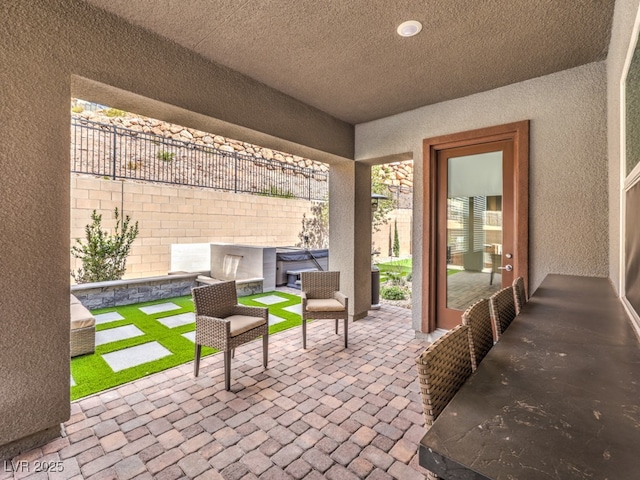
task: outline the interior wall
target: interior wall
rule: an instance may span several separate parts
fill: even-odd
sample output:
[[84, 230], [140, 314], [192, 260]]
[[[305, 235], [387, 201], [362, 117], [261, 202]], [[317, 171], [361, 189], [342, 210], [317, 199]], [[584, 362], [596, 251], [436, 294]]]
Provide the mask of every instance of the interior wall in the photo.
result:
[[[27, 448], [60, 431], [59, 424], [69, 418], [69, 208], [70, 200], [69, 147], [70, 99], [75, 88], [88, 100], [100, 100], [99, 95], [113, 95], [110, 106], [128, 109], [128, 102], [138, 103], [138, 112], [207, 131], [212, 118], [217, 119], [219, 134], [232, 136], [238, 133], [259, 132], [262, 145], [309, 157], [315, 152], [328, 152], [327, 156], [352, 157], [353, 127], [254, 81], [205, 60], [176, 45], [77, 0], [18, 0], [0, 3], [0, 55], [2, 95], [0, 103], [0, 136], [3, 145], [0, 151], [0, 211], [1, 215], [0, 244], [0, 307], [3, 333], [0, 337], [0, 410], [3, 420], [0, 430], [0, 458], [7, 458], [18, 449]], [[25, 143], [23, 131], [35, 132]]]
[[636, 0], [617, 0], [614, 13], [611, 38], [607, 60], [607, 99], [609, 178], [609, 196], [608, 200], [610, 212], [609, 237], [609, 256], [610, 260], [609, 269], [609, 275], [616, 291], [620, 292], [620, 261], [622, 253], [620, 248], [621, 230], [620, 216], [621, 170], [622, 153], [620, 148], [621, 122], [620, 118], [621, 112], [620, 96], [621, 92], [620, 84], [628, 49], [633, 40], [632, 32], [636, 15], [640, 2]]
[[[529, 191], [530, 195], [529, 244], [530, 287], [533, 292], [548, 273], [603, 276], [609, 276], [609, 231], [607, 142], [606, 71], [604, 61], [584, 66], [459, 99], [421, 108], [383, 119], [356, 126], [356, 160], [413, 151], [414, 165], [414, 272], [421, 271], [423, 187], [422, 140], [426, 138], [530, 119], [530, 170]], [[415, 330], [420, 330], [421, 295], [414, 295], [413, 322]], [[422, 287], [422, 278], [416, 275], [412, 287], [419, 292]]]

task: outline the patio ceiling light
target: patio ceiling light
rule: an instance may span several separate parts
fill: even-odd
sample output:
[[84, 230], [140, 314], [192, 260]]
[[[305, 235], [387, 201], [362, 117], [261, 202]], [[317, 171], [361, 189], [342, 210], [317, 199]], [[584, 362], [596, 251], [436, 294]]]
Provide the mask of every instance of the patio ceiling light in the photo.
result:
[[404, 22], [398, 26], [397, 31], [398, 35], [405, 37], [410, 37], [418, 34], [422, 29], [422, 24], [418, 21], [414, 20], [410, 20]]

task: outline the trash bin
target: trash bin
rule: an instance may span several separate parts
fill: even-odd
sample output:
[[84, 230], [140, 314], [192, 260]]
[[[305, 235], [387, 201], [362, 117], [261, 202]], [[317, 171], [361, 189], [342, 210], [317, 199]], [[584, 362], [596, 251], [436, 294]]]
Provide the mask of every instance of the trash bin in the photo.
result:
[[371, 272], [371, 309], [380, 309], [380, 304], [379, 300], [380, 296], [380, 271], [376, 265], [372, 265]]

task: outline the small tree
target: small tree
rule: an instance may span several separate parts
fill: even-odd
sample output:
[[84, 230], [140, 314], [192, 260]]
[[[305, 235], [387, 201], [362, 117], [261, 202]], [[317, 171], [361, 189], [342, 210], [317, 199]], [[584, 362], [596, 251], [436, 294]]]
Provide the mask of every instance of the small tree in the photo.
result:
[[395, 257], [399, 257], [400, 250], [399, 233], [398, 235], [397, 218], [394, 222], [394, 234], [393, 249], [393, 253]]
[[[302, 230], [298, 235], [299, 241], [297, 247], [316, 248], [328, 248], [329, 242], [329, 199], [328, 195], [323, 202], [314, 203], [311, 208], [311, 215], [303, 214], [302, 223]], [[387, 184], [383, 182], [388, 179], [389, 172], [381, 166], [373, 166], [371, 176], [372, 180], [371, 189], [372, 193], [383, 195], [387, 198], [378, 201], [376, 207], [372, 212], [372, 231], [375, 232], [381, 231], [382, 225], [389, 223], [389, 213], [396, 207], [396, 203]]]
[[93, 222], [85, 227], [86, 237], [86, 244], [79, 239], [76, 240], [76, 245], [72, 246], [71, 251], [72, 256], [81, 260], [83, 266], [76, 271], [72, 271], [71, 275], [77, 283], [84, 283], [117, 280], [122, 278], [126, 270], [126, 261], [133, 243], [139, 232], [137, 220], [133, 226], [129, 225], [131, 220], [127, 214], [124, 219], [120, 219], [119, 210], [115, 208], [114, 213], [116, 224], [113, 236], [101, 228], [102, 215], [93, 210], [91, 217]]
[[299, 241], [297, 246], [312, 249], [328, 248], [329, 240], [328, 202], [319, 202], [313, 204], [311, 207], [310, 217], [303, 213], [302, 224], [302, 230], [298, 235]]

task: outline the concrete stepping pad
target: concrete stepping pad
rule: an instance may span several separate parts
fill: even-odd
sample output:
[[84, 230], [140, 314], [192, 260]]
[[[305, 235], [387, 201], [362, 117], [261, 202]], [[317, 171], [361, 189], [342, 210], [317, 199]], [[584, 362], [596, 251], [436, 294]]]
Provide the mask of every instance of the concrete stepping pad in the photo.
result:
[[194, 323], [195, 321], [195, 313], [191, 312], [184, 313], [158, 319], [156, 320], [168, 328], [173, 328]]
[[150, 342], [144, 344], [101, 355], [113, 371], [116, 372], [157, 360], [173, 354], [158, 342]]
[[272, 314], [269, 314], [268, 322], [270, 326], [271, 325], [273, 325], [287, 320], [283, 318]]
[[191, 332], [190, 332], [182, 334], [183, 337], [189, 340], [195, 344], [195, 337], [196, 333], [197, 332], [193, 331]]
[[126, 325], [123, 326], [101, 331], [97, 331], [95, 335], [95, 344], [96, 346], [143, 335], [145, 333], [139, 329], [134, 325]]
[[299, 304], [298, 304], [283, 308], [283, 310], [302, 316], [302, 306], [300, 302]]
[[183, 308], [171, 302], [167, 302], [159, 304], [144, 307], [140, 307], [139, 310], [148, 315], [170, 311], [178, 309]]
[[106, 313], [94, 315], [95, 320], [97, 325], [103, 324], [124, 319], [118, 312], [110, 312]]
[[261, 303], [265, 305], [272, 305], [288, 301], [288, 299], [275, 295], [268, 295], [263, 297], [257, 298], [254, 299], [255, 302]]

